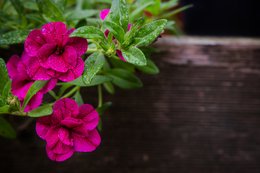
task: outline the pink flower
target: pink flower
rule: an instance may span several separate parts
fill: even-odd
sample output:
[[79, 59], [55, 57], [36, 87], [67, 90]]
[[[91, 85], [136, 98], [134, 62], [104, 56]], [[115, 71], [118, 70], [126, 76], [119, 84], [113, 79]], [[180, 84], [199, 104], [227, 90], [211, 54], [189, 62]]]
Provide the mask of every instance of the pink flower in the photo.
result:
[[[86, 51], [88, 47], [88, 44], [86, 40], [82, 38], [70, 38], [69, 35], [75, 30], [73, 29], [68, 30], [65, 24], [61, 22], [51, 22], [43, 25], [41, 29], [36, 29], [30, 32], [30, 33], [25, 41], [25, 49], [29, 56], [35, 57], [37, 60], [32, 64], [32, 68], [29, 72], [30, 76], [35, 80], [48, 80], [52, 78], [60, 79], [65, 82], [73, 80], [79, 77], [82, 73], [84, 69], [84, 63], [81, 57]], [[39, 70], [35, 67], [38, 67], [40, 66], [42, 70]]]
[[99, 120], [99, 116], [95, 109], [91, 105], [87, 104], [81, 105], [79, 108], [77, 104], [74, 100], [67, 98], [56, 101], [53, 107], [53, 112], [50, 116], [42, 117], [37, 120], [36, 127], [36, 131], [39, 136], [47, 142], [46, 149], [48, 157], [52, 160], [57, 161], [63, 161], [71, 157], [75, 151], [78, 152], [90, 152], [95, 150], [99, 145], [101, 141], [100, 135], [96, 129]]
[[[35, 61], [35, 58], [30, 57], [25, 53], [24, 52], [21, 58], [20, 57], [16, 55], [12, 56], [9, 61], [8, 60], [7, 67], [8, 73], [12, 81], [12, 83], [11, 90], [14, 95], [18, 97], [22, 104], [24, 102], [23, 101], [29, 89], [34, 82], [34, 80], [29, 76], [28, 72], [30, 69], [30, 65], [29, 67], [28, 62], [32, 62]], [[43, 95], [55, 87], [57, 80], [53, 79], [48, 82], [44, 88], [43, 88], [37, 93], [32, 98], [28, 104], [25, 109], [25, 113], [36, 108], [42, 103]]]
[[[100, 18], [103, 22], [104, 21], [110, 12], [110, 9], [103, 9], [100, 13]], [[124, 58], [121, 50], [116, 50], [117, 55], [121, 60], [126, 62], [125, 58]], [[110, 30], [105, 30], [105, 33], [104, 33], [106, 37], [108, 37], [109, 31]], [[128, 26], [128, 31], [130, 31], [132, 26], [133, 25], [129, 23]]]

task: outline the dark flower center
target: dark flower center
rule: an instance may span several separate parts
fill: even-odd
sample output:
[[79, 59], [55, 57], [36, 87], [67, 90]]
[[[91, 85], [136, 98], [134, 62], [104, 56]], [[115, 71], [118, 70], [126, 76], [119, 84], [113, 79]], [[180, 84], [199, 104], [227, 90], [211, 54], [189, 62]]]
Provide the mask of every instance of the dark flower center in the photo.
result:
[[56, 51], [55, 49], [55, 54], [60, 55], [64, 52], [64, 48], [62, 47], [57, 46]]

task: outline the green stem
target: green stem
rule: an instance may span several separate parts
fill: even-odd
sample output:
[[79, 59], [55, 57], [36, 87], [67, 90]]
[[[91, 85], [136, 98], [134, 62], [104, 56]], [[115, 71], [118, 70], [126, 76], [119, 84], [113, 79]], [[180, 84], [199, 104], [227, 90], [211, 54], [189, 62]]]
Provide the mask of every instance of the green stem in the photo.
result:
[[102, 90], [102, 86], [100, 85], [98, 85], [98, 107], [101, 107], [103, 103], [103, 99]]
[[93, 49], [89, 48], [87, 51], [87, 54], [91, 54], [97, 52], [99, 50], [97, 49]]
[[78, 86], [77, 86], [72, 89], [67, 93], [60, 98], [66, 98], [71, 96], [81, 88]]

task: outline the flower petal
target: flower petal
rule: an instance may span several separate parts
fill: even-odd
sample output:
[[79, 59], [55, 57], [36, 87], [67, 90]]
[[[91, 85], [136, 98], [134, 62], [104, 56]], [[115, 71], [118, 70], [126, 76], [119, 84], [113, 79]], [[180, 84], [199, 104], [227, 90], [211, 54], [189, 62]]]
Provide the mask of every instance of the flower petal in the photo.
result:
[[51, 90], [56, 86], [57, 80], [58, 79], [52, 79], [49, 81], [48, 82], [40, 91], [41, 92], [44, 94]]
[[43, 93], [39, 92], [35, 94], [28, 103], [24, 110], [24, 112], [28, 112], [34, 109], [35, 109], [41, 105], [43, 97]]
[[103, 9], [100, 13], [100, 18], [101, 20], [105, 20], [105, 19], [109, 13], [110, 11], [110, 9]]
[[88, 47], [88, 43], [86, 39], [75, 37], [71, 38], [70, 37], [68, 44], [66, 45], [73, 47], [76, 51], [78, 56], [81, 56], [82, 55], [87, 51]]
[[46, 142], [47, 142], [47, 146], [51, 148], [55, 146], [58, 141], [59, 143], [58, 131], [59, 133], [59, 128], [54, 126], [51, 126], [45, 136]]
[[17, 55], [13, 55], [9, 60], [7, 63], [7, 69], [9, 77], [12, 79], [16, 76], [18, 72], [17, 70], [17, 66], [20, 60], [19, 56]]
[[19, 76], [18, 76], [12, 80], [11, 89], [12, 93], [16, 96], [17, 96], [19, 100], [23, 100], [25, 97], [29, 89], [33, 83], [34, 82], [26, 77], [28, 76], [22, 76], [20, 73]]
[[42, 117], [37, 119], [36, 126], [36, 132], [39, 137], [43, 139], [46, 139], [46, 135], [51, 125], [51, 123], [50, 116], [45, 116], [47, 117]]
[[77, 62], [76, 66], [72, 69], [68, 70], [68, 72], [64, 73], [60, 73], [59, 79], [64, 82], [68, 82], [73, 80], [77, 78], [82, 75], [82, 74], [84, 70], [84, 62], [81, 58], [77, 58], [77, 59], [76, 63]]
[[75, 151], [82, 152], [89, 152], [94, 151], [101, 142], [101, 139], [99, 134], [97, 130], [92, 130], [94, 131], [90, 131], [89, 136], [87, 137], [82, 136], [75, 133], [72, 133], [72, 134], [74, 141], [74, 147]]
[[37, 54], [37, 53], [44, 43], [46, 43], [45, 39], [40, 30], [36, 29], [36, 30], [31, 31], [25, 41], [25, 51], [31, 56], [36, 56]]
[[53, 113], [52, 118], [54, 122], [59, 123], [64, 119], [68, 117], [72, 117], [78, 114], [79, 110], [77, 103], [73, 100], [69, 98], [66, 98], [56, 101], [53, 107]]
[[72, 146], [73, 144], [73, 142], [71, 138], [70, 137], [70, 133], [67, 129], [63, 128], [60, 128], [58, 134], [58, 136], [60, 140], [63, 144]]
[[91, 130], [95, 129], [97, 126], [99, 121], [99, 117], [98, 112], [93, 108], [94, 107], [88, 104], [84, 104], [82, 105], [81, 105], [79, 109], [79, 113], [78, 117], [82, 118], [83, 122], [84, 120], [84, 125], [86, 129]]
[[81, 125], [82, 124], [83, 124], [82, 120], [73, 118], [72, 117], [68, 117], [66, 118], [61, 121], [61, 125], [66, 127], [69, 128], [73, 128]]
[[50, 147], [46, 146], [46, 151], [48, 156], [51, 160], [61, 162], [66, 160], [72, 156], [74, 152], [74, 150], [72, 149], [70, 150], [66, 153], [62, 154], [58, 154], [54, 153], [52, 149]]
[[61, 22], [51, 22], [42, 26], [42, 27], [41, 31], [45, 38], [46, 38], [47, 42], [52, 43], [58, 43], [56, 44], [60, 47], [64, 46], [67, 42], [69, 38], [69, 33], [68, 35], [67, 29], [65, 24]]
[[46, 44], [41, 47], [38, 52], [37, 55], [40, 65], [45, 68], [50, 68], [49, 62], [48, 60], [50, 56], [53, 56], [51, 55], [55, 52], [57, 45], [54, 43], [48, 43], [50, 44]]
[[123, 56], [122, 51], [118, 50], [116, 50], [116, 52], [118, 56], [122, 61], [126, 62], [125, 58]]

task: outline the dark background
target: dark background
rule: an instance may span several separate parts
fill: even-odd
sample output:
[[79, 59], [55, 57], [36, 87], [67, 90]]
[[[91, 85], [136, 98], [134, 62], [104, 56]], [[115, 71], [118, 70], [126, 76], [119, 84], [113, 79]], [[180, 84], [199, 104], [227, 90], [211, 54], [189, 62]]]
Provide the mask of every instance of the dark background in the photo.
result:
[[190, 35], [203, 35], [226, 36], [243, 36], [260, 37], [260, 24], [259, 26], [260, 18], [260, 0], [179, 0], [183, 4], [194, 4], [193, 8], [185, 11], [183, 16], [185, 25], [185, 32]]

